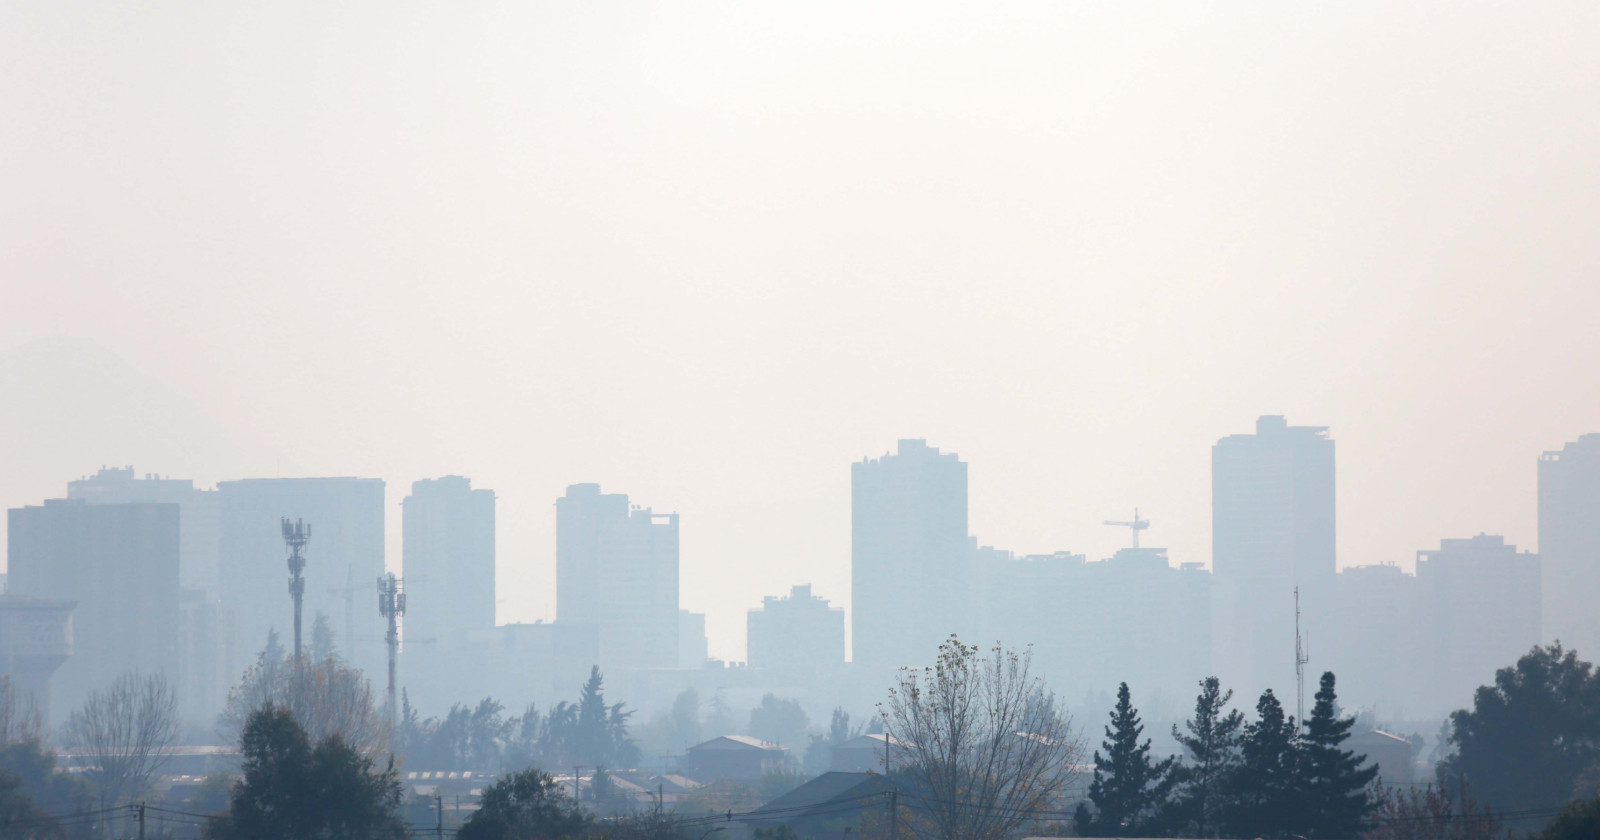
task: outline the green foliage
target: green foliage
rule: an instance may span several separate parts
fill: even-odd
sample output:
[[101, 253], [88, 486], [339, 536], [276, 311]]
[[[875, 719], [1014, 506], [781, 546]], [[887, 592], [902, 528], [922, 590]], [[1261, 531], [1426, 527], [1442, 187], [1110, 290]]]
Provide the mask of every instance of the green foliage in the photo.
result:
[[553, 777], [537, 768], [507, 775], [484, 790], [479, 810], [473, 813], [456, 833], [458, 840], [559, 840], [585, 836], [589, 822], [576, 802], [564, 792]]
[[17, 775], [0, 770], [0, 838], [7, 840], [58, 840], [64, 836], [63, 830], [56, 818], [36, 805], [31, 797], [22, 791], [23, 782]]
[[334, 735], [313, 746], [304, 729], [289, 711], [269, 706], [250, 714], [241, 739], [244, 778], [231, 792], [228, 813], [211, 820], [206, 829], [208, 840], [276, 840], [280, 838], [338, 838], [350, 840], [404, 840], [407, 830], [399, 815], [401, 788], [393, 767], [375, 772], [371, 760]]
[[1302, 801], [1297, 744], [1297, 725], [1293, 718], [1286, 718], [1281, 704], [1270, 689], [1262, 694], [1257, 705], [1257, 719], [1244, 726], [1241, 748], [1241, 761], [1230, 781], [1230, 802], [1226, 805], [1222, 834], [1229, 836], [1256, 837], [1281, 837], [1294, 833], [1299, 826]]
[[322, 662], [330, 660], [337, 660], [339, 656], [336, 645], [334, 633], [327, 615], [321, 611], [317, 611], [312, 628], [310, 650], [311, 662]]
[[1187, 762], [1175, 768], [1176, 789], [1163, 817], [1164, 822], [1179, 832], [1207, 838], [1215, 833], [1224, 799], [1224, 786], [1238, 764], [1244, 717], [1239, 711], [1226, 709], [1233, 695], [1231, 690], [1223, 691], [1217, 677], [1209, 677], [1201, 681], [1193, 718], [1185, 722], [1186, 734], [1173, 725], [1171, 734], [1187, 752]]
[[810, 725], [807, 716], [797, 699], [779, 698], [772, 693], [764, 695], [759, 706], [750, 711], [749, 731], [752, 736], [775, 744], [797, 746], [804, 743]]
[[567, 768], [577, 764], [592, 767], [632, 767], [637, 763], [640, 751], [628, 732], [632, 712], [621, 703], [606, 705], [601, 673], [594, 668], [577, 703], [561, 702], [542, 715], [531, 703], [520, 716], [505, 718], [503, 704], [488, 697], [471, 706], [456, 703], [443, 719], [431, 718], [424, 722], [404, 694], [397, 738], [407, 765], [421, 769], [463, 769], [485, 772], [532, 767]]
[[1592, 840], [1600, 836], [1600, 797], [1577, 801], [1568, 804], [1545, 829], [1536, 835], [1537, 840]]
[[1312, 713], [1300, 742], [1299, 774], [1303, 797], [1302, 813], [1306, 823], [1306, 836], [1312, 838], [1346, 838], [1356, 836], [1373, 805], [1368, 796], [1368, 788], [1377, 775], [1378, 767], [1362, 767], [1366, 756], [1358, 756], [1340, 746], [1349, 736], [1355, 718], [1339, 718], [1336, 707], [1335, 675], [1326, 671], [1321, 678]]
[[1170, 792], [1175, 758], [1151, 761], [1151, 740], [1140, 741], [1144, 728], [1137, 710], [1132, 706], [1130, 689], [1125, 682], [1119, 685], [1117, 702], [1105, 729], [1104, 754], [1097, 750], [1093, 755], [1095, 767], [1088, 795], [1094, 806], [1092, 817], [1085, 808], [1074, 817], [1080, 834], [1087, 836], [1123, 836], [1148, 832], [1159, 808]]
[[1438, 765], [1440, 786], [1453, 787], [1463, 783], [1494, 807], [1506, 811], [1549, 807], [1564, 802], [1581, 772], [1600, 761], [1600, 676], [1592, 666], [1558, 644], [1534, 648], [1513, 666], [1496, 671], [1493, 685], [1477, 689], [1471, 710], [1458, 710], [1451, 715], [1450, 741], [1457, 751]]
[[80, 813], [90, 808], [91, 795], [87, 784], [79, 775], [57, 772], [55, 755], [35, 737], [9, 743], [0, 748], [0, 772], [14, 777], [18, 782], [17, 792], [31, 799], [33, 803], [46, 812], [58, 816]]

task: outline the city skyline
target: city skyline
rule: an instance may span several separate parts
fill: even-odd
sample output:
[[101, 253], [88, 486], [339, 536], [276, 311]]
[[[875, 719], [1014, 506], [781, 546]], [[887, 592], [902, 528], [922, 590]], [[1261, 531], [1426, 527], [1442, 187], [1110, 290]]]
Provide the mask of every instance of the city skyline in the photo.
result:
[[[358, 533], [365, 530], [366, 536], [360, 536], [356, 542], [346, 542], [346, 547], [334, 546], [332, 554], [353, 558], [362, 557], [363, 553], [373, 551], [375, 531], [372, 525], [365, 525], [361, 520], [373, 520], [376, 509], [370, 500], [374, 490], [381, 494], [386, 482], [380, 478], [335, 477], [285, 478], [239, 478], [219, 483], [221, 494], [218, 499], [219, 490], [208, 490], [185, 478], [177, 478], [161, 474], [138, 474], [133, 466], [101, 467], [97, 475], [67, 481], [67, 493], [62, 496], [46, 496], [46, 503], [52, 499], [90, 499], [91, 504], [113, 504], [131, 502], [172, 502], [185, 509], [197, 506], [200, 517], [184, 517], [184, 535], [196, 530], [216, 542], [207, 547], [205, 539], [195, 539], [193, 535], [181, 538], [174, 532], [174, 555], [182, 543], [182, 565], [187, 569], [186, 576], [206, 578], [206, 571], [194, 571], [195, 561], [192, 555], [199, 554], [214, 563], [225, 561], [238, 566], [238, 546], [228, 546], [223, 531], [238, 531], [238, 525], [218, 526], [238, 518], [237, 510], [251, 510], [251, 515], [266, 522], [264, 510], [252, 510], [271, 498], [277, 498], [281, 507], [284, 503], [301, 510], [304, 504], [323, 505], [353, 491], [365, 497], [365, 501], [357, 501], [357, 495], [334, 503], [330, 510], [338, 513], [332, 521], [348, 531], [352, 523], [357, 523]], [[1245, 486], [1253, 486], [1255, 494], [1281, 480], [1290, 480], [1291, 485], [1301, 485], [1309, 478], [1307, 489], [1295, 492], [1315, 500], [1311, 510], [1316, 510], [1319, 503], [1329, 506], [1334, 474], [1333, 441], [1327, 427], [1290, 427], [1283, 416], [1262, 416], [1254, 422], [1255, 435], [1222, 435], [1213, 451], [1214, 469], [1222, 469], [1222, 474], [1215, 478], [1213, 484], [1213, 498], [1230, 499], [1221, 515], [1225, 518], [1234, 518], [1241, 514], [1245, 515], [1243, 522], [1251, 522], [1250, 528], [1259, 528], [1258, 522], [1270, 522], [1274, 517], [1283, 518], [1287, 513], [1270, 506], [1260, 507], [1272, 500], [1272, 493], [1256, 498], [1252, 496], [1238, 496], [1238, 481], [1245, 480]], [[1347, 655], [1341, 661], [1349, 661], [1347, 657], [1355, 648], [1357, 638], [1370, 641], [1370, 628], [1342, 627], [1347, 617], [1340, 612], [1353, 604], [1346, 595], [1335, 595], [1344, 586], [1344, 574], [1339, 574], [1341, 581], [1337, 590], [1330, 579], [1318, 578], [1318, 571], [1312, 571], [1312, 578], [1297, 579], [1291, 566], [1272, 567], [1242, 575], [1239, 570], [1227, 571], [1218, 579], [1222, 585], [1211, 594], [1203, 594], [1202, 601], [1211, 603], [1205, 611], [1216, 611], [1216, 622], [1208, 630], [1208, 634], [1221, 634], [1215, 641], [1225, 649], [1235, 652], [1213, 665], [1236, 678], [1242, 678], [1243, 686], [1262, 681], [1247, 668], [1243, 670], [1239, 663], [1254, 658], [1258, 663], [1252, 669], [1261, 670], [1261, 662], [1274, 662], [1279, 659], [1277, 645], [1267, 644], [1267, 650], [1250, 651], [1247, 646], [1239, 646], [1236, 638], [1245, 637], [1261, 640], [1289, 635], [1282, 615], [1268, 620], [1263, 610], [1238, 610], [1239, 603], [1259, 603], [1266, 594], [1262, 587], [1270, 588], [1270, 574], [1286, 574], [1282, 581], [1307, 582], [1315, 585], [1301, 593], [1301, 606], [1311, 606], [1304, 623], [1308, 627], [1316, 627], [1331, 621], [1337, 625], [1339, 634], [1355, 634], [1347, 640], [1342, 640], [1333, 647]], [[884, 459], [861, 458], [850, 466], [856, 476], [858, 500], [852, 526], [858, 531], [862, 523], [887, 514], [893, 519], [914, 511], [911, 522], [925, 521], [936, 528], [945, 528], [939, 521], [951, 514], [957, 514], [957, 520], [965, 523], [965, 511], [968, 504], [968, 489], [966, 485], [966, 464], [957, 453], [940, 453], [938, 446], [931, 446], [920, 438], [900, 438], [899, 453], [887, 453]], [[638, 637], [638, 631], [650, 627], [670, 627], [670, 632], [677, 632], [681, 621], [688, 621], [691, 610], [675, 610], [681, 617], [677, 619], [666, 618], [683, 602], [683, 595], [689, 595], [683, 587], [678, 554], [678, 513], [653, 514], [653, 510], [628, 503], [627, 494], [601, 494], [598, 485], [573, 485], [566, 487], [566, 494], [557, 500], [557, 510], [563, 503], [584, 505], [570, 510], [584, 510], [579, 516], [583, 520], [592, 520], [591, 524], [579, 526], [578, 531], [588, 531], [600, 528], [588, 537], [589, 546], [580, 546], [575, 550], [555, 546], [555, 552], [570, 552], [575, 557], [595, 557], [594, 534], [610, 533], [609, 526], [603, 526], [599, 523], [617, 519], [619, 523], [628, 523], [637, 520], [637, 525], [627, 525], [628, 531], [615, 531], [621, 539], [611, 538], [611, 545], [622, 547], [620, 555], [613, 549], [613, 557], [633, 557], [639, 546], [646, 552], [623, 562], [627, 567], [645, 570], [656, 564], [656, 560], [650, 560], [651, 555], [662, 550], [652, 546], [657, 543], [667, 548], [663, 556], [671, 566], [661, 566], [672, 578], [669, 594], [656, 597], [645, 595], [644, 604], [653, 598], [661, 603], [662, 619], [635, 623], [637, 627], [607, 631], [622, 633], [617, 638]], [[487, 514], [477, 514], [478, 522], [466, 527], [468, 531], [459, 531], [452, 539], [487, 542], [486, 556], [476, 547], [463, 557], [484, 557], [471, 560], [479, 571], [490, 570], [491, 566], [485, 564], [485, 560], [493, 560], [494, 544], [498, 538], [498, 528], [494, 514], [494, 490], [473, 490], [469, 478], [452, 475], [435, 478], [423, 478], [414, 484], [410, 496], [404, 500], [409, 507], [423, 491], [439, 501], [449, 497], [444, 494], [452, 494], [463, 501], [467, 498], [483, 499]], [[1087, 560], [1095, 560], [1090, 566], [1099, 566], [1104, 559], [1104, 568], [1111, 568], [1126, 555], [1133, 557], [1128, 549], [1118, 549], [1116, 553], [1103, 558], [1089, 558], [1082, 554], [1071, 555], [1072, 549], [1059, 549], [1049, 555], [1023, 555], [1019, 552], [982, 545], [975, 533], [962, 540], [962, 557], [959, 562], [966, 566], [960, 575], [971, 576], [970, 581], [958, 581], [958, 587], [976, 587], [973, 592], [984, 592], [984, 568], [1001, 568], [993, 563], [1010, 563], [1012, 557], [1027, 560], [1047, 560], [1059, 558], [1082, 565]], [[383, 540], [381, 552], [388, 568], [393, 568], [398, 561], [403, 567], [403, 557], [419, 550], [426, 550], [436, 557], [440, 557], [437, 536], [430, 534], [426, 538], [411, 542], [410, 548], [403, 542], [398, 546]], [[251, 622], [246, 621], [246, 627], [231, 638], [226, 646], [230, 653], [222, 665], [224, 674], [239, 662], [251, 658], [256, 642], [250, 639], [260, 632], [251, 632]], [[924, 512], [914, 512], [926, 502], [913, 502], [911, 507], [902, 507], [901, 501], [884, 508], [879, 502], [866, 501], [866, 507], [862, 507], [861, 482], [868, 475], [878, 475], [874, 478], [867, 478], [867, 484], [875, 494], [890, 493], [886, 498], [906, 498], [907, 492], [912, 496], [923, 496], [931, 492], [930, 499], [936, 499], [934, 506]], [[1310, 541], [1310, 555], [1321, 558], [1318, 562], [1327, 563], [1333, 553], [1333, 546], [1317, 547], [1318, 541], [1326, 541], [1326, 533], [1333, 523], [1333, 509], [1323, 514], [1313, 514], [1309, 521], [1313, 528]], [[992, 595], [980, 594], [978, 602], [969, 603], [961, 609], [954, 623], [966, 628], [961, 632], [969, 637], [978, 638], [990, 631], [979, 618], [979, 613], [987, 607], [980, 605]], [[1156, 562], [1173, 571], [1205, 568], [1207, 581], [1213, 578], [1214, 569], [1200, 563], [1168, 557], [1164, 546], [1159, 549], [1133, 549], [1133, 555], [1142, 551], [1151, 557], [1149, 562]], [[344, 618], [344, 614], [333, 615], [334, 602], [327, 602], [324, 610], [317, 610], [318, 614], [328, 613], [328, 619], [339, 618], [344, 634], [348, 635], [352, 627], [363, 627], [355, 632], [356, 647], [366, 651], [365, 642], [373, 642], [370, 628], [357, 619], [355, 626], [350, 626], [349, 621], [356, 617]], [[858, 619], [855, 606], [844, 606], [854, 602], [860, 596], [855, 584], [837, 595], [820, 594], [817, 596], [842, 603], [843, 614], [848, 614], [848, 633], [853, 639]], [[1566, 444], [1564, 450], [1542, 451], [1538, 458], [1539, 470], [1542, 475], [1556, 454], [1586, 451], [1594, 445], [1597, 435], [1590, 434]], [[1562, 638], [1563, 613], [1552, 613], [1547, 605], [1552, 591], [1547, 583], [1543, 594], [1546, 601], [1541, 638], [1547, 641]], [[1374, 581], [1370, 574], [1386, 570], [1401, 571], [1398, 563], [1387, 560], [1379, 563], [1339, 563], [1339, 572], [1362, 565], [1363, 581]], [[1600, 472], [1585, 460], [1573, 466], [1582, 472], [1568, 472], [1571, 481], [1587, 487], [1600, 480]], [[1573, 535], [1567, 539], [1594, 539], [1594, 526], [1562, 518], [1557, 524]], [[231, 602], [224, 596], [224, 609], [247, 615], [275, 613], [274, 606], [263, 602], [240, 611], [237, 594]], [[470, 582], [460, 581], [452, 586], [466, 586], [468, 590], [481, 590], [491, 592], [498, 587], [502, 572], [495, 564], [494, 570], [486, 581]], [[226, 582], [221, 590], [211, 589], [189, 590], [189, 582], [184, 583], [184, 598], [189, 598], [192, 591], [196, 595], [208, 595], [213, 602], [231, 586], [238, 590], [238, 582], [228, 581], [225, 573], [222, 577]], [[1239, 632], [1227, 629], [1236, 619], [1223, 617], [1235, 615], [1247, 622], [1277, 622], [1284, 627], [1273, 626], [1270, 630], [1263, 626]], [[1484, 539], [1493, 539], [1503, 546], [1507, 543], [1504, 534], [1488, 534], [1484, 531], [1478, 531], [1478, 538], [1470, 540], [1455, 538], [1441, 538], [1444, 544], [1467, 544]], [[595, 623], [574, 615], [565, 619], [565, 625], [594, 635]], [[266, 491], [267, 496], [240, 504], [229, 496], [241, 496], [238, 488], [262, 488], [256, 494]], [[329, 586], [322, 590], [327, 595], [358, 598], [358, 592], [362, 587], [347, 587]], [[614, 659], [602, 653], [600, 664], [610, 661], [612, 666], [628, 670], [633, 669], [646, 659], [635, 662], [630, 658]], [[1415, 561], [1409, 570], [1405, 570], [1406, 578], [1415, 580], [1420, 569], [1422, 555], [1439, 554], [1428, 550], [1414, 550]], [[456, 604], [448, 621], [474, 623], [483, 619], [473, 618], [475, 611], [462, 612]], [[1294, 466], [1281, 477], [1268, 478], [1265, 486], [1258, 482], [1270, 475], [1275, 475], [1282, 467], [1267, 467], [1270, 472], [1261, 472], [1263, 464], [1306, 464], [1306, 466]], [[270, 571], [255, 568], [251, 571], [257, 584], [246, 584], [246, 589], [263, 584], [273, 575]], [[1326, 446], [1325, 454], [1291, 454], [1307, 445]], [[468, 638], [463, 629], [459, 642], [481, 645], [491, 641], [481, 635]], [[586, 610], [594, 610], [594, 595], [579, 595], [573, 598], [573, 603], [590, 603]], [[527, 626], [526, 619], [507, 619], [502, 616], [498, 620], [499, 627], [512, 625]], [[810, 581], [790, 587], [795, 593], [805, 589], [808, 598], [814, 588]], [[743, 662], [747, 660], [720, 655], [714, 650], [709, 650], [711, 658], [732, 662]], [[1266, 555], [1256, 556], [1260, 552], [1257, 546], [1239, 557], [1257, 557], [1252, 561], [1259, 564]], [[1272, 534], [1272, 539], [1301, 539], [1278, 533], [1271, 527], [1261, 534]], [[1225, 450], [1235, 453], [1252, 452], [1241, 461], [1237, 454], [1224, 458], [1221, 453]], [[439, 621], [444, 616], [428, 616], [421, 621], [421, 626], [429, 626], [430, 622]], [[650, 661], [666, 662], [672, 654], [649, 654], [655, 658]], [[906, 615], [897, 622], [908, 627], [915, 627], [915, 622]], [[1312, 472], [1301, 478], [1289, 478], [1299, 470], [1305, 470], [1307, 465]], [[695, 627], [704, 627], [704, 614], [696, 612]], [[927, 645], [913, 645], [900, 653], [898, 658]], [[900, 525], [891, 527], [886, 533], [909, 533]], [[665, 543], [658, 536], [645, 536], [657, 531], [670, 535]], [[559, 574], [555, 574], [551, 589], [555, 589], [563, 583]], [[761, 603], [773, 603], [777, 595], [763, 595]], [[579, 573], [565, 581], [571, 587], [583, 574]], [[592, 565], [592, 560], [585, 560], [579, 565], [573, 565], [574, 570], [581, 570], [582, 566]], [[537, 621], [554, 621], [561, 616], [541, 616]], [[1102, 522], [1102, 525], [1127, 526], [1127, 522]], [[1034, 642], [1051, 643], [1047, 633], [1045, 637], [1035, 638]], [[1281, 446], [1292, 446], [1281, 454], [1271, 454]], [[415, 662], [426, 662], [427, 656], [425, 649]], [[1195, 595], [1210, 591], [1210, 581], [1204, 589], [1195, 590]], [[673, 640], [665, 640], [666, 649], [678, 646]], [[202, 693], [218, 691], [217, 686], [206, 686]], [[926, 554], [924, 549], [912, 549], [912, 556]], [[916, 631], [929, 638], [934, 634], [934, 628], [924, 632]], [[258, 548], [264, 544], [259, 537], [252, 541]], [[1367, 594], [1357, 599], [1363, 602], [1375, 595]], [[340, 522], [343, 517], [356, 517], [349, 523]], [[947, 477], [940, 477], [950, 469], [958, 470]], [[225, 621], [235, 622], [235, 614], [229, 614]], [[483, 603], [490, 603], [491, 598], [477, 597]], [[1303, 514], [1294, 514], [1293, 520], [1300, 521]], [[861, 561], [859, 556], [850, 566], [858, 566]], [[907, 549], [891, 549], [891, 554], [902, 552]], [[750, 613], [757, 611], [758, 604], [750, 606]], [[864, 569], [881, 564], [868, 562]], [[1245, 581], [1245, 590], [1239, 590], [1240, 581]], [[648, 584], [647, 589], [667, 584]], [[485, 630], [494, 628], [483, 624], [477, 624]], [[1538, 554], [1534, 552], [1533, 556], [1538, 569]], [[1539, 605], [1534, 605], [1534, 614], [1539, 614]], [[368, 658], [371, 653], [362, 653], [359, 658]], [[1270, 664], [1269, 670], [1277, 670], [1277, 664]], [[499, 648], [500, 643], [493, 643], [490, 648]], [[909, 464], [909, 467], [896, 467], [896, 464]], [[886, 645], [886, 640], [880, 640], [878, 646]], [[691, 667], [682, 663], [678, 661], [678, 667]], [[29, 509], [38, 509], [38, 504], [32, 504]], [[747, 636], [738, 642], [749, 643]], [[262, 624], [262, 619], [256, 619], [255, 624]], [[1240, 450], [1240, 446], [1248, 446], [1248, 450]], [[1238, 529], [1231, 525], [1229, 533]], [[1133, 568], [1133, 566], [1117, 566], [1117, 568]], [[634, 534], [638, 536], [621, 536], [621, 534]], [[637, 530], [648, 526], [648, 531]], [[1235, 536], [1230, 536], [1229, 541], [1235, 541]], [[927, 597], [936, 597], [933, 591]], [[912, 531], [923, 526], [917, 524]], [[585, 626], [589, 626], [590, 630], [581, 630]], [[1234, 466], [1235, 461], [1240, 462], [1240, 466]], [[873, 470], [865, 475], [863, 470]], [[1266, 515], [1266, 520], [1261, 520], [1261, 515]], [[938, 464], [950, 464], [943, 468]], [[925, 490], [917, 490], [925, 484]], [[1534, 573], [1534, 579], [1538, 579], [1538, 573]], [[867, 520], [862, 520], [862, 515], [866, 515]], [[413, 634], [413, 630], [408, 630], [408, 635]], [[562, 630], [570, 635], [571, 630]], [[1299, 439], [1303, 443], [1292, 443]]]
[[[210, 14], [68, 2], [19, 10], [0, 33], [0, 99], [17, 130], [0, 138], [0, 271], [10, 291], [0, 317], [0, 504], [31, 504], [105, 463], [189, 478], [204, 486], [237, 476], [360, 475], [386, 479], [389, 540], [397, 545], [399, 489], [418, 479], [458, 473], [498, 492], [506, 619], [554, 615], [551, 500], [572, 482], [600, 482], [682, 514], [686, 607], [700, 612], [785, 591], [803, 567], [819, 592], [847, 604], [848, 480], [836, 467], [919, 436], [972, 462], [972, 532], [1018, 552], [1112, 555], [1124, 536], [1098, 524], [1140, 507], [1175, 561], [1210, 562], [1208, 446], [1267, 413], [1334, 428], [1341, 444], [1339, 562], [1400, 562], [1444, 535], [1490, 531], [1535, 548], [1537, 509], [1528, 457], [1600, 428], [1596, 211], [1600, 57], [1585, 36], [1600, 27], [1595, 8], [1512, 9], [1190, 7], [1154, 15], [1119, 6], [1045, 4], [921, 9], [916, 17], [844, 6], [657, 8], [643, 20], [620, 8], [506, 9], [478, 19], [411, 2], [347, 13], [296, 2]], [[709, 618], [715, 652], [737, 658], [742, 613], [729, 608]], [[794, 520], [810, 524], [753, 563], [747, 551]]]

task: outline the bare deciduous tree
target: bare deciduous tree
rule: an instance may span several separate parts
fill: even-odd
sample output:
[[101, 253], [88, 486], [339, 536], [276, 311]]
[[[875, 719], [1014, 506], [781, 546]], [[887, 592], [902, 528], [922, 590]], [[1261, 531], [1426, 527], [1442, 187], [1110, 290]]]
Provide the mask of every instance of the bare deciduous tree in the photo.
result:
[[219, 734], [228, 742], [237, 741], [250, 714], [269, 705], [289, 710], [315, 743], [337, 734], [346, 743], [369, 758], [377, 759], [387, 755], [391, 748], [387, 719], [376, 708], [369, 680], [361, 671], [333, 658], [305, 664], [297, 671], [291, 659], [263, 655], [231, 692], [219, 724]]
[[107, 688], [91, 692], [83, 708], [73, 713], [63, 729], [63, 736], [69, 745], [83, 752], [90, 763], [86, 775], [104, 807], [112, 807], [133, 800], [145, 792], [168, 758], [166, 751], [178, 734], [178, 716], [175, 692], [164, 677], [130, 672], [118, 676]]
[[1074, 777], [1083, 742], [1073, 733], [1069, 716], [1057, 707], [1055, 696], [1030, 672], [1032, 652], [1019, 653], [996, 646], [986, 658], [953, 636], [941, 646], [935, 666], [921, 669], [903, 668], [881, 711], [890, 735], [902, 745], [903, 764], [891, 769], [904, 781], [901, 801], [911, 806], [918, 818], [905, 820], [908, 828], [919, 836], [950, 840], [1000, 840], [1036, 818], [1037, 812], [1061, 807], [1061, 793]]
[[0, 676], [0, 745], [23, 741], [39, 739], [43, 728], [42, 716], [31, 694], [18, 691], [7, 676]]

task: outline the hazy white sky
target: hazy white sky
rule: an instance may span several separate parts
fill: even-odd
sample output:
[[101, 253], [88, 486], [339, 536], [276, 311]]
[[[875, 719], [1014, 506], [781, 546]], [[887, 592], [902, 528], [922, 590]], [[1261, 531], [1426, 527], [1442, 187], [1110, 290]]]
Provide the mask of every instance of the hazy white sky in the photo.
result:
[[744, 610], [798, 582], [849, 603], [849, 463], [920, 435], [971, 463], [971, 527], [982, 541], [1022, 552], [1111, 553], [1128, 535], [1098, 523], [1140, 506], [1174, 561], [1209, 561], [1209, 445], [1267, 412], [1330, 428], [1339, 445], [1339, 563], [1400, 562], [1443, 538], [1487, 531], [1534, 548], [1536, 455], [1600, 424], [1600, 5], [1565, 4], [805, 4], [0, 2], [0, 352], [57, 335], [95, 341], [214, 421], [217, 443], [110, 432], [135, 405], [73, 393], [60, 356], [12, 351], [0, 502], [9, 507], [64, 493], [64, 481], [110, 462], [213, 481], [246, 475], [361, 474], [389, 480], [391, 563], [399, 562], [399, 502], [415, 479], [459, 472], [500, 494], [501, 621], [553, 616], [554, 497], [585, 480], [683, 516], [683, 605], [709, 612], [713, 654], [742, 659]]

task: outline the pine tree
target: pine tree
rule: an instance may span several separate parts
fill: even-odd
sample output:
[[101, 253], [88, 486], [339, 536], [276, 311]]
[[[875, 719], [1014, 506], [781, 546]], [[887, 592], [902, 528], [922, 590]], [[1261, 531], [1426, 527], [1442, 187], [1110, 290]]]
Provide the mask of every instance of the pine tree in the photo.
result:
[[1282, 706], [1269, 688], [1261, 696], [1257, 705], [1257, 719], [1244, 727], [1240, 751], [1240, 764], [1229, 780], [1229, 797], [1223, 811], [1220, 833], [1224, 836], [1247, 837], [1282, 837], [1297, 833], [1301, 824], [1300, 809], [1297, 738], [1297, 725], [1293, 718], [1286, 718]]
[[1094, 805], [1093, 820], [1087, 827], [1094, 834], [1114, 835], [1136, 832], [1154, 817], [1157, 806], [1164, 801], [1171, 787], [1171, 771], [1176, 759], [1170, 758], [1153, 763], [1150, 756], [1151, 740], [1139, 741], [1144, 729], [1138, 713], [1131, 703], [1131, 693], [1125, 681], [1119, 685], [1117, 704], [1110, 714], [1110, 724], [1105, 728], [1104, 755], [1096, 750], [1094, 757], [1095, 768], [1088, 797]]
[[1173, 737], [1189, 752], [1189, 763], [1177, 768], [1178, 790], [1166, 819], [1176, 828], [1199, 838], [1215, 835], [1227, 779], [1239, 763], [1240, 740], [1245, 718], [1239, 711], [1226, 709], [1233, 695], [1232, 690], [1222, 691], [1217, 677], [1208, 677], [1200, 683], [1201, 691], [1196, 700], [1194, 717], [1184, 723], [1187, 734], [1180, 732], [1176, 724], [1172, 728]]
[[1299, 775], [1305, 803], [1306, 835], [1312, 838], [1339, 838], [1356, 836], [1373, 805], [1367, 789], [1379, 771], [1376, 767], [1362, 768], [1366, 758], [1341, 748], [1355, 722], [1353, 718], [1340, 718], [1337, 713], [1334, 673], [1326, 672], [1322, 675], [1313, 710], [1300, 743]]

